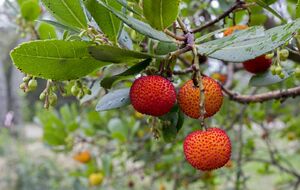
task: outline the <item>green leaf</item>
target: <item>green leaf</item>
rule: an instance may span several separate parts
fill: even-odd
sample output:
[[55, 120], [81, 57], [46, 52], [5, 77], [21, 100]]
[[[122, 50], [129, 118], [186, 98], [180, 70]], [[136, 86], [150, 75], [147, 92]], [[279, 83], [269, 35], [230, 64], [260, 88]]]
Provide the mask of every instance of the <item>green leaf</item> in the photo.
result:
[[300, 27], [300, 19], [293, 22], [273, 28], [263, 32], [261, 31], [262, 27], [252, 27], [247, 30], [237, 32], [230, 36], [204, 43], [197, 46], [199, 53], [209, 56], [209, 57], [232, 62], [242, 62], [248, 60], [253, 59], [263, 54], [267, 53], [284, 44], [293, 37], [295, 33]]
[[128, 50], [119, 48], [114, 46], [104, 45], [93, 45], [88, 48], [89, 49], [89, 53], [96, 59], [100, 61], [110, 62], [115, 63], [126, 63], [136, 61], [140, 59], [144, 59], [151, 58], [152, 56], [148, 54]]
[[183, 124], [184, 117], [182, 112], [180, 110], [178, 105], [175, 105], [170, 112], [160, 117], [160, 118], [162, 125], [162, 135], [165, 141], [168, 142], [173, 142], [176, 138], [177, 134], [181, 128]]
[[87, 29], [87, 23], [86, 16], [81, 6], [80, 0], [42, 0], [42, 1], [45, 6], [57, 20], [68, 26], [70, 26], [79, 29]]
[[217, 34], [224, 31], [225, 29], [226, 31], [226, 28], [222, 28], [217, 30], [204, 35], [203, 35], [195, 40], [195, 43], [199, 43]]
[[70, 27], [68, 26], [55, 21], [47, 20], [45, 20], [41, 19], [43, 20], [38, 20], [38, 22], [44, 22], [54, 26], [57, 28], [67, 31], [74, 33], [80, 33], [80, 30], [75, 28]]
[[137, 74], [138, 73], [145, 69], [150, 64], [152, 59], [147, 59], [131, 67], [125, 71], [117, 75], [111, 77], [107, 77], [102, 80], [101, 82], [101, 86], [107, 89], [110, 89], [115, 81], [119, 80], [123, 77]]
[[38, 32], [40, 39], [44, 40], [49, 39], [53, 39], [57, 38], [57, 34], [56, 33], [55, 27], [47, 23], [43, 22], [41, 23], [40, 24], [38, 28]]
[[178, 133], [182, 127], [184, 123], [184, 120], [185, 118], [183, 113], [179, 108], [178, 113], [178, 119], [176, 127], [177, 131]]
[[11, 53], [11, 57], [14, 63], [18, 69], [27, 74], [47, 79], [51, 79], [60, 81], [67, 80], [77, 79], [81, 77], [85, 76], [102, 66], [109, 64], [110, 63], [101, 62], [96, 60], [89, 54], [88, 49], [91, 43], [80, 41], [72, 41], [50, 40], [43, 41], [37, 41], [27, 42], [22, 44], [14, 49]]
[[177, 130], [175, 125], [173, 125], [163, 124], [162, 127], [162, 135], [165, 142], [173, 142], [176, 138], [177, 134]]
[[249, 82], [249, 85], [258, 87], [262, 86], [266, 86], [281, 82], [285, 80], [291, 76], [289, 72], [284, 71], [282, 72], [286, 75], [285, 76], [283, 79], [278, 76], [279, 75], [274, 75], [269, 71], [259, 74], [253, 75]]
[[261, 0], [254, 0], [255, 3], [267, 10], [282, 21], [282, 23], [287, 23], [287, 21], [278, 13], [267, 4], [263, 1]]
[[[99, 4], [97, 0], [83, 0], [87, 9], [98, 25], [103, 32], [108, 38], [110, 40], [115, 43], [117, 43], [117, 38], [118, 38], [121, 26], [121, 22], [118, 18], [105, 8]], [[110, 5], [110, 6], [119, 11], [121, 11], [122, 7], [117, 1], [105, 0], [104, 0], [106, 4]]]
[[125, 8], [133, 13], [134, 13], [139, 16], [142, 16], [142, 13], [137, 10], [136, 10], [133, 8], [132, 8], [128, 5], [126, 0], [115, 0]]
[[251, 26], [253, 26], [258, 25], [256, 26], [262, 25], [267, 21], [268, 17], [269, 16], [263, 15], [260, 13], [255, 13], [257, 14], [252, 14], [251, 16], [251, 20], [249, 24]]
[[23, 18], [27, 21], [32, 21], [36, 20], [39, 16], [41, 12], [41, 9], [37, 1], [35, 0], [26, 0], [28, 1], [24, 1], [21, 5], [21, 14]]
[[126, 89], [119, 89], [114, 91], [110, 91], [108, 94], [104, 95], [98, 103], [96, 107], [96, 111], [105, 111], [122, 107], [130, 104], [129, 91], [131, 90], [128, 88], [124, 88]]
[[163, 30], [169, 27], [176, 19], [178, 15], [179, 9], [180, 0], [144, 0], [143, 3], [143, 12], [145, 17], [150, 25], [154, 28], [159, 30]]
[[160, 31], [153, 29], [150, 25], [143, 22], [130, 16], [128, 16], [125, 14], [116, 10], [110, 6], [106, 4], [101, 1], [98, 2], [104, 7], [110, 11], [130, 27], [138, 32], [151, 38], [154, 39], [161, 41], [168, 42], [172, 42], [172, 40], [164, 33]]
[[296, 14], [296, 18], [300, 18], [300, 0], [298, 0], [296, 7], [296, 12], [295, 10]]
[[177, 45], [174, 43], [159, 42], [155, 50], [155, 54], [158, 55], [165, 55], [178, 49]]

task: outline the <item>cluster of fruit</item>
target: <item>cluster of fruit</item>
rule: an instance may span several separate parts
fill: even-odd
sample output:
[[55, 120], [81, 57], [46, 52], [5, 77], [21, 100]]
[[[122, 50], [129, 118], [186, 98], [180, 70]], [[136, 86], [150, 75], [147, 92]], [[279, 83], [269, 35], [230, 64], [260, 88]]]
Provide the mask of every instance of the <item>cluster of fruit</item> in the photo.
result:
[[[131, 102], [136, 111], [144, 114], [158, 117], [168, 113], [172, 108], [176, 102], [176, 99], [181, 110], [188, 116], [196, 119], [200, 118], [200, 88], [194, 85], [192, 80], [187, 81], [180, 89], [177, 96], [174, 85], [168, 80], [158, 75], [142, 76], [136, 80], [135, 80], [130, 90], [130, 96]], [[203, 131], [202, 130], [198, 130], [191, 133], [184, 139], [184, 153], [187, 160], [191, 165], [197, 169], [205, 171], [219, 168], [225, 165], [231, 157], [231, 143], [229, 137], [222, 129], [215, 128], [211, 128]], [[204, 116], [205, 118], [210, 117], [217, 113], [221, 107], [223, 102], [223, 96], [221, 88], [216, 81], [209, 77], [202, 77], [202, 81], [204, 88], [205, 103], [204, 106], [206, 112]]]
[[[96, 172], [89, 174], [88, 178], [90, 186], [97, 186], [102, 184], [104, 177], [103, 173], [101, 172]], [[89, 151], [82, 151], [80, 152], [79, 152], [73, 156], [73, 159], [81, 163], [85, 164], [91, 161], [92, 157]]]
[[[194, 84], [193, 80], [187, 81], [179, 90], [177, 95], [174, 85], [170, 81], [160, 76], [154, 75], [140, 77], [136, 80], [135, 80], [130, 90], [130, 96], [131, 102], [136, 111], [144, 114], [158, 117], [168, 113], [177, 101], [180, 108], [184, 114], [192, 118], [197, 119], [201, 118], [201, 114], [200, 97], [201, 95], [199, 87]], [[224, 130], [217, 128], [210, 128], [206, 130], [198, 130], [191, 133], [185, 138], [183, 147], [186, 160], [195, 168], [204, 171], [208, 171], [222, 167], [230, 160], [231, 152], [231, 144], [230, 139]], [[244, 69], [254, 74], [265, 72], [271, 67], [272, 73], [277, 75], [282, 78], [285, 77], [280, 64], [278, 60], [285, 61], [289, 55], [287, 49], [277, 50], [277, 66], [271, 66], [274, 53], [259, 56], [254, 59], [243, 62]], [[223, 97], [222, 90], [218, 83], [213, 79], [203, 75], [202, 80], [205, 99], [204, 105], [205, 113], [204, 118], [210, 117], [217, 113], [221, 107], [223, 102]], [[228, 36], [238, 30], [243, 30], [247, 28], [247, 26], [239, 25], [228, 28], [224, 32], [224, 36]]]
[[25, 92], [34, 91], [37, 87], [38, 83], [37, 85], [37, 80], [34, 78], [29, 76], [25, 76], [24, 78], [23, 76], [23, 81], [20, 85], [19, 87]]

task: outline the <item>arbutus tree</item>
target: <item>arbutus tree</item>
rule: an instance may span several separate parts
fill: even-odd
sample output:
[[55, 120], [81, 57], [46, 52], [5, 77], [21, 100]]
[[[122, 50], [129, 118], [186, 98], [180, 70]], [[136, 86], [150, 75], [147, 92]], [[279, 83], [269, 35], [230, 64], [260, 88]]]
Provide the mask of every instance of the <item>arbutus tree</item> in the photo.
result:
[[[283, 189], [290, 188], [298, 189], [300, 182], [300, 173], [279, 148], [272, 138], [276, 134], [286, 135], [290, 141], [300, 137], [300, 130], [296, 128], [299, 112], [295, 107], [300, 93], [299, 80], [300, 68], [297, 64], [300, 59], [300, 1], [237, 1], [223, 2], [219, 1], [169, 0], [40, 0], [23, 0], [18, 2], [21, 17], [17, 20], [21, 33], [31, 37], [30, 41], [23, 43], [13, 49], [10, 54], [15, 66], [26, 75], [19, 87], [25, 92], [34, 91], [38, 86], [37, 78], [45, 79], [47, 83], [40, 94], [45, 110], [57, 105], [58, 95], [76, 97], [86, 111], [79, 113], [77, 106], [65, 106], [60, 108], [60, 117], [53, 113], [46, 115], [43, 110], [38, 116], [44, 128], [44, 141], [58, 151], [72, 152], [83, 144], [98, 149], [92, 156], [90, 151], [80, 149], [73, 159], [88, 165], [89, 169], [75, 176], [80, 177], [88, 177], [89, 184], [93, 186], [100, 185], [104, 188], [113, 185], [118, 178], [142, 171], [154, 181], [162, 177], [173, 183], [172, 189], [192, 187], [194, 184], [210, 188], [218, 186], [222, 189], [244, 189], [248, 187], [248, 179], [247, 166], [254, 162], [263, 166], [256, 171], [262, 175], [271, 173], [272, 168], [289, 176], [288, 180], [274, 185]], [[130, 169], [126, 168], [129, 159], [143, 162], [143, 166]], [[270, 123], [278, 124], [279, 120], [287, 125], [284, 129], [270, 128]], [[286, 8], [284, 13], [275, 6], [284, 4]], [[127, 187], [133, 188], [135, 182], [131, 180]], [[44, 19], [44, 14], [50, 14], [52, 19]], [[264, 155], [260, 151], [260, 145], [264, 147]], [[111, 161], [117, 159], [121, 166]], [[118, 172], [118, 167], [122, 167], [123, 173]], [[112, 141], [117, 140], [118, 148]], [[163, 183], [160, 188], [165, 189]]]

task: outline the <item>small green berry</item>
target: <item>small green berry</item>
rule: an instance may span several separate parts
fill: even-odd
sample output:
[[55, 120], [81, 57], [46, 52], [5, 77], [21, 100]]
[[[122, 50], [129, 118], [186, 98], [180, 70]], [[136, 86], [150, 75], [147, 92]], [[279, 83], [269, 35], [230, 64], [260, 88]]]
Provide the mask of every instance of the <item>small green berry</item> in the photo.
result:
[[73, 85], [71, 89], [71, 92], [73, 96], [77, 96], [79, 94], [80, 90], [77, 86], [78, 85]]
[[31, 91], [35, 90], [36, 89], [38, 84], [36, 79], [31, 79], [28, 83], [28, 90]]
[[26, 90], [26, 82], [25, 84], [24, 82], [20, 84], [19, 88], [23, 90]]
[[277, 66], [275, 69], [276, 74], [279, 75], [282, 73], [282, 67], [281, 66]]
[[286, 49], [282, 49], [280, 53], [281, 53], [281, 55], [287, 58], [289, 55], [289, 51]]
[[42, 92], [39, 97], [40, 100], [45, 100], [46, 96], [46, 92]]
[[284, 79], [285, 78], [285, 74], [283, 73], [282, 73], [278, 76], [282, 79]]
[[272, 74], [275, 75], [276, 75], [276, 66], [272, 65], [270, 69]]
[[84, 92], [81, 90], [80, 90], [77, 96], [78, 99], [82, 99], [84, 95]]
[[57, 102], [57, 96], [53, 91], [49, 96], [49, 103], [51, 106], [55, 106]]
[[286, 61], [289, 55], [289, 51], [286, 49], [282, 49], [281, 51], [280, 49], [279, 56], [280, 60], [285, 61]]
[[296, 67], [295, 72], [295, 76], [298, 78], [300, 78], [300, 67]]
[[24, 77], [23, 78], [23, 82], [28, 82], [31, 78], [32, 77], [26, 76]]

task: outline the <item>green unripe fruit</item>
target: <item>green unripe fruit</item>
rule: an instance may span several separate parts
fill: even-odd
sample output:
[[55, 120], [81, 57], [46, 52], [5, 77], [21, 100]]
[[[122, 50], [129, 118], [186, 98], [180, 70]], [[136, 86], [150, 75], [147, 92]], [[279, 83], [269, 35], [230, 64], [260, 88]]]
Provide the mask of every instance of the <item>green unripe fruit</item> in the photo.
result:
[[276, 74], [279, 75], [282, 73], [282, 67], [281, 66], [277, 66], [275, 69]]
[[73, 85], [71, 89], [71, 92], [73, 96], [77, 96], [79, 94], [80, 90], [76, 85]]
[[32, 91], [36, 89], [38, 84], [37, 85], [37, 80], [35, 79], [31, 79], [28, 83], [28, 90]]
[[21, 83], [19, 87], [20, 89], [25, 90], [26, 88], [26, 83], [22, 82], [24, 83]]
[[46, 96], [46, 93], [44, 92], [42, 92], [39, 97], [40, 100], [45, 100]]
[[82, 99], [84, 95], [84, 94], [83, 90], [80, 90], [77, 96], [78, 99]]
[[289, 51], [286, 49], [282, 49], [280, 52], [281, 56], [287, 58], [288, 58], [289, 54]]
[[270, 69], [272, 74], [275, 75], [276, 75], [276, 66], [272, 65]]
[[283, 73], [282, 73], [278, 76], [282, 79], [284, 79], [285, 78], [285, 74]]
[[55, 106], [57, 102], [57, 96], [53, 91], [49, 96], [49, 103], [51, 106]]
[[32, 77], [26, 76], [24, 77], [23, 78], [23, 82], [28, 82], [31, 78]]
[[279, 55], [280, 60], [282, 61], [286, 61], [289, 55], [289, 51], [285, 49], [281, 49], [283, 50], [280, 50]]
[[295, 70], [295, 76], [298, 78], [300, 78], [300, 67], [297, 67]]

